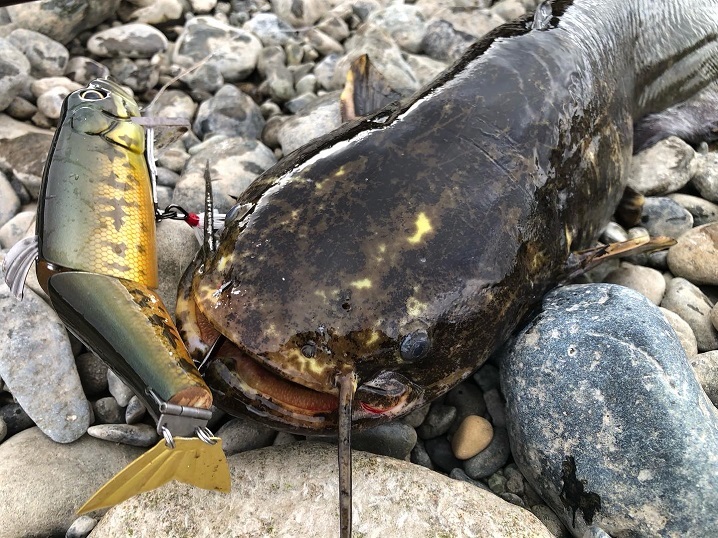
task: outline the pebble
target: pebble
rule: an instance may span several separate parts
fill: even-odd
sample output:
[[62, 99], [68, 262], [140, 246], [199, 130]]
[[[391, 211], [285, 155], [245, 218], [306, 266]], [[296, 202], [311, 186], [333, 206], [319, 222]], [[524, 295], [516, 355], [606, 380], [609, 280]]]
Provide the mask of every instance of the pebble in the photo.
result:
[[7, 12], [11, 21], [18, 27], [36, 31], [61, 43], [66, 44], [83, 31], [96, 26], [116, 13], [121, 0], [106, 0], [99, 2], [89, 2], [85, 0], [63, 0], [59, 2], [35, 2], [7, 7]]
[[455, 407], [457, 411], [456, 417], [449, 432], [454, 433], [459, 427], [462, 421], [467, 417], [471, 415], [483, 416], [487, 411], [482, 392], [471, 379], [459, 384], [448, 392], [444, 401], [445, 404]]
[[316, 28], [336, 41], [341, 43], [350, 36], [350, 31], [348, 26], [344, 19], [333, 15], [323, 16], [320, 22], [316, 26]]
[[671, 272], [676, 276], [682, 277], [696, 284], [718, 285], [718, 223], [709, 223], [695, 228], [682, 235], [677, 244], [669, 249], [667, 260]]
[[[53, 309], [31, 290], [26, 288], [21, 302], [13, 296], [5, 283], [1, 280], [0, 287], [0, 337], [0, 375], [17, 401], [43, 432], [55, 441], [61, 443], [69, 443], [79, 438], [86, 430], [90, 422], [90, 405], [85, 396], [75, 365], [74, 357], [64, 326]], [[48, 397], [48, 387], [53, 387], [52, 397]]]
[[[12, 177], [19, 181], [22, 185], [33, 198], [38, 198], [45, 159], [51, 145], [53, 133], [48, 130], [37, 128], [14, 120], [7, 116], [0, 114], [0, 167], [7, 173], [11, 171]], [[3, 77], [0, 81], [0, 88], [2, 85]]]
[[109, 397], [101, 398], [92, 403], [93, 410], [95, 419], [94, 424], [121, 424], [124, 420], [124, 411], [118, 404], [114, 397]]
[[222, 426], [215, 434], [222, 439], [224, 452], [228, 456], [242, 452], [253, 450], [271, 445], [276, 435], [276, 431], [259, 423], [243, 417], [239, 417], [231, 419]]
[[86, 352], [76, 357], [75, 362], [84, 392], [89, 397], [96, 396], [107, 390], [108, 386], [107, 374], [108, 368], [104, 362], [92, 352]]
[[10, 220], [20, 209], [21, 202], [15, 191], [5, 175], [0, 171], [0, 227]]
[[146, 409], [143, 403], [139, 399], [135, 394], [130, 400], [126, 408], [124, 417], [127, 424], [137, 424], [145, 417], [146, 413]]
[[337, 93], [331, 93], [317, 99], [308, 107], [304, 108], [296, 115], [286, 120], [280, 128], [277, 135], [283, 154], [287, 155], [310, 141], [320, 136], [331, 132], [341, 124], [340, 106]]
[[431, 405], [430, 410], [421, 426], [418, 427], [416, 431], [419, 437], [425, 440], [443, 435], [448, 432], [456, 417], [457, 411], [455, 407], [435, 403]]
[[8, 430], [7, 425], [5, 421], [1, 416], [0, 419], [0, 443], [5, 440], [6, 436], [7, 438]]
[[505, 408], [505, 404], [498, 388], [495, 388], [484, 392], [483, 396], [488, 413], [491, 417], [491, 421], [494, 427], [506, 427]]
[[29, 101], [19, 96], [13, 99], [9, 106], [5, 109], [5, 113], [16, 120], [25, 121], [31, 120], [38, 112], [37, 107]]
[[97, 524], [97, 520], [87, 515], [83, 515], [76, 519], [70, 526], [65, 535], [65, 538], [85, 538], [90, 535], [91, 532]]
[[[258, 58], [257, 69], [264, 80], [263, 85], [266, 85], [270, 98], [277, 103], [282, 103], [294, 97], [295, 93], [292, 73], [286, 66], [286, 55], [283, 48], [279, 46], [272, 46], [263, 48]], [[264, 117], [257, 106], [260, 116]]]
[[102, 424], [90, 426], [86, 431], [90, 436], [107, 441], [138, 447], [150, 447], [157, 443], [159, 437], [154, 427], [147, 424], [120, 424]]
[[23, 53], [30, 63], [31, 68], [30, 73], [33, 78], [40, 78], [50, 76], [59, 76], [64, 73], [69, 57], [69, 52], [64, 45], [40, 33], [22, 28], [17, 28], [10, 33], [7, 38], [15, 47]]
[[493, 437], [493, 427], [489, 421], [480, 416], [470, 415], [465, 418], [461, 423], [458, 429], [454, 434], [451, 443], [452, 449], [455, 456], [461, 460], [467, 460], [477, 455], [489, 445]]
[[303, 28], [314, 24], [328, 9], [328, 5], [320, 0], [274, 0], [272, 3], [272, 9], [279, 18], [296, 28]]
[[107, 379], [109, 392], [116, 400], [121, 407], [126, 407], [131, 399], [134, 395], [134, 391], [128, 386], [109, 368], [107, 371]]
[[281, 446], [293, 443], [298, 442], [298, 439], [293, 435], [287, 432], [279, 431], [273, 441], [271, 446]]
[[711, 484], [718, 471], [718, 460], [713, 456], [718, 448], [718, 416], [698, 385], [677, 339], [659, 309], [632, 289], [608, 284], [563, 286], [545, 295], [540, 312], [501, 354], [502, 388], [506, 397], [513, 457], [523, 474], [576, 537], [591, 525], [622, 530], [623, 534], [650, 536], [680, 534], [700, 523], [702, 536], [718, 534], [718, 520], [704, 516], [718, 508], [718, 490]]
[[45, 77], [33, 81], [30, 86], [32, 95], [38, 98], [45, 93], [55, 88], [64, 88], [69, 93], [81, 88], [81, 85], [65, 76], [53, 76], [51, 77]]
[[693, 225], [698, 226], [718, 221], [718, 205], [699, 197], [680, 193], [669, 194], [668, 197], [678, 203], [683, 207], [690, 212], [693, 217]]
[[692, 357], [698, 353], [697, 340], [690, 325], [677, 314], [665, 308], [661, 307], [659, 308], [668, 322], [673, 328], [687, 356]]
[[62, 111], [63, 103], [65, 99], [70, 92], [65, 88], [61, 87], [54, 87], [37, 97], [37, 107], [40, 113], [52, 120], [56, 120], [60, 118]]
[[605, 282], [621, 285], [635, 290], [643, 295], [653, 303], [659, 305], [664, 295], [666, 287], [666, 283], [661, 272], [654, 269], [621, 261], [620, 267], [610, 272], [603, 280]]
[[492, 491], [487, 485], [480, 481], [475, 480], [468, 476], [462, 469], [457, 467], [453, 469], [449, 474], [451, 478], [469, 483], [477, 487], [486, 491]]
[[439, 61], [426, 56], [407, 53], [404, 56], [407, 63], [411, 69], [419, 83], [422, 86], [429, 83], [434, 79], [449, 66], [446, 62]]
[[199, 106], [193, 126], [193, 130], [199, 138], [205, 140], [211, 136], [219, 135], [232, 136], [239, 136], [251, 139], [259, 139], [265, 122], [257, 104], [247, 95], [233, 85], [225, 85], [212, 97], [205, 101]]
[[506, 488], [507, 481], [506, 477], [501, 474], [501, 471], [498, 471], [487, 478], [486, 477], [486, 482], [491, 491], [496, 494], [499, 495], [506, 493], [507, 489]]
[[430, 403], [415, 409], [401, 419], [404, 423], [414, 428], [418, 428], [424, 421], [431, 407]]
[[102, 485], [116, 473], [142, 453], [138, 448], [101, 441], [86, 435], [71, 444], [59, 444], [52, 441], [35, 427], [20, 433], [0, 444], [0, 474], [3, 478], [0, 490], [0, 532], [6, 537], [35, 536], [58, 536], [59, 532], [64, 533], [77, 518], [76, 511]]
[[64, 74], [74, 82], [79, 84], [84, 85], [97, 78], [107, 77], [109, 74], [109, 69], [104, 65], [91, 58], [83, 56], [74, 56], [69, 59], [66, 65]]
[[[237, 454], [228, 458], [232, 480], [232, 492], [225, 495], [172, 483], [150, 493], [136, 497], [110, 510], [93, 530], [93, 538], [151, 535], [164, 536], [186, 535], [198, 537], [267, 536], [270, 532], [278, 536], [336, 536], [338, 523], [336, 500], [338, 496], [336, 448], [322, 443], [294, 443], [287, 445]], [[401, 522], [401, 533], [406, 536], [446, 536], [485, 535], [490, 528], [492, 538], [551, 538], [550, 534], [530, 512], [512, 505], [473, 485], [449, 478], [403, 461], [358, 451], [353, 454], [353, 471], [356, 478], [353, 487], [353, 503], [355, 518], [352, 525], [355, 536], [390, 536], [397, 533], [397, 522]], [[207, 517], [207, 506], [212, 506], [212, 518]], [[405, 499], [407, 502], [387, 502], [387, 499]]]
[[22, 211], [14, 216], [3, 225], [0, 229], [0, 247], [8, 249], [23, 238], [34, 235], [35, 221], [35, 212], [27, 211]]
[[718, 202], [718, 154], [714, 152], [710, 152], [703, 155], [698, 155], [695, 160], [695, 168], [692, 180], [692, 184], [698, 191], [702, 197], [712, 202]]
[[474, 43], [475, 39], [472, 35], [455, 29], [451, 23], [444, 20], [437, 20], [428, 24], [421, 46], [422, 52], [432, 59], [442, 62], [451, 63], [459, 59], [464, 52]]
[[484, 393], [499, 387], [500, 383], [500, 372], [497, 367], [490, 363], [486, 363], [478, 369], [476, 373], [473, 374], [473, 379], [475, 382]]
[[661, 306], [679, 315], [692, 329], [697, 341], [698, 351], [703, 352], [718, 349], [718, 334], [710, 321], [710, 315], [713, 304], [699, 288], [684, 278], [675, 277], [668, 284]]
[[164, 34], [153, 26], [141, 23], [131, 23], [126, 25], [115, 26], [93, 34], [87, 42], [87, 48], [94, 55], [105, 58], [121, 57], [132, 58], [150, 58], [156, 54], [168, 48], [168, 41]]
[[297, 33], [292, 26], [282, 20], [275, 13], [257, 13], [253, 17], [243, 24], [242, 29], [257, 36], [265, 47], [276, 45], [284, 46], [297, 36]]
[[665, 236], [673, 238], [678, 238], [684, 233], [693, 227], [693, 218], [692, 214], [677, 202], [667, 197], [649, 197], [645, 197], [640, 224], [647, 229], [650, 236]]
[[506, 428], [502, 427], [493, 427], [494, 434], [488, 446], [482, 451], [475, 456], [463, 462], [463, 468], [467, 474], [472, 478], [477, 479], [488, 477], [506, 464], [511, 454], [508, 434]]
[[698, 381], [706, 394], [714, 406], [718, 407], [718, 350], [717, 350], [689, 356], [689, 361]]
[[686, 185], [693, 175], [695, 167], [694, 161], [695, 151], [683, 141], [675, 137], [669, 137], [633, 157], [629, 173], [628, 186], [647, 196], [662, 196], [676, 191]]
[[322, 56], [334, 53], [342, 53], [345, 51], [343, 45], [317, 28], [312, 28], [305, 33], [304, 38], [307, 43]]
[[209, 162], [214, 194], [214, 204], [218, 211], [226, 213], [235, 203], [236, 199], [260, 173], [276, 163], [276, 159], [272, 151], [258, 141], [237, 137], [212, 137], [201, 145], [192, 148], [192, 154], [186, 165], [181, 179], [173, 193], [173, 202], [183, 207], [188, 211], [200, 212], [204, 210], [204, 194], [205, 190], [204, 171], [206, 163]]
[[176, 303], [178, 286], [185, 269], [191, 262], [197, 252], [199, 245], [194, 229], [188, 226], [182, 221], [167, 219], [158, 224], [156, 232], [159, 284], [157, 291], [168, 311], [174, 313], [176, 309]]
[[404, 423], [397, 421], [383, 424], [364, 430], [352, 435], [352, 449], [361, 450], [402, 460], [409, 457], [417, 441], [417, 431], [413, 428]]
[[0, 38], [0, 58], [2, 58], [2, 67], [3, 75], [0, 79], [0, 111], [5, 110], [10, 104], [14, 98], [18, 96], [25, 86], [31, 71], [31, 64], [22, 52], [8, 39]]
[[424, 444], [423, 440], [417, 438], [417, 441], [414, 447], [411, 451], [410, 457], [410, 461], [413, 463], [427, 468], [427, 469], [434, 470], [434, 466], [432, 461], [428, 453]]
[[375, 26], [385, 31], [394, 41], [400, 47], [405, 51], [411, 53], [418, 53], [421, 48], [422, 40], [426, 32], [426, 24], [420, 9], [416, 5], [403, 4], [391, 4], [385, 8], [373, 11], [366, 20], [366, 24]]
[[181, 17], [183, 13], [185, 4], [180, 0], [154, 0], [150, 4], [144, 5], [133, 11], [128, 18], [128, 20], [141, 23], [156, 25], [160, 25], [172, 21], [178, 21]]
[[172, 62], [185, 67], [191, 67], [203, 60], [211, 53], [212, 56], [203, 67], [198, 70], [195, 77], [191, 77], [186, 80], [192, 87], [192, 80], [196, 81], [203, 76], [207, 68], [214, 66], [225, 82], [239, 82], [249, 76], [255, 69], [259, 53], [262, 49], [262, 43], [254, 34], [221, 22], [211, 17], [201, 16], [187, 20], [182, 32], [178, 38], [172, 56]]
[[159, 76], [157, 65], [150, 60], [142, 59], [137, 59], [133, 60], [125, 57], [111, 58], [104, 60], [105, 63], [110, 70], [111, 75], [122, 84], [129, 87], [136, 94], [143, 93], [152, 89], [158, 84]]
[[559, 538], [569, 538], [570, 534], [560, 519], [550, 507], [544, 504], [538, 504], [530, 507], [531, 512], [539, 519], [554, 537]]

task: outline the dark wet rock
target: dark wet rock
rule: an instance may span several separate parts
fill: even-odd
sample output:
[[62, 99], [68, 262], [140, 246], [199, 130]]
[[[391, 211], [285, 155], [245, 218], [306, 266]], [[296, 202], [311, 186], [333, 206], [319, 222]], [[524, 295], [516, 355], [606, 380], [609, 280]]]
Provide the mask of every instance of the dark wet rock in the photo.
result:
[[492, 423], [496, 427], [506, 427], [505, 408], [505, 403], [498, 389], [499, 388], [489, 390], [483, 393], [483, 398]]
[[483, 398], [483, 393], [472, 380], [466, 380], [455, 387], [447, 393], [444, 403], [455, 407], [457, 411], [456, 417], [450, 431], [451, 433], [455, 432], [459, 425], [466, 417], [471, 415], [482, 416], [486, 413], [486, 405]]
[[95, 396], [102, 393], [107, 390], [108, 386], [107, 375], [108, 367], [102, 360], [93, 353], [87, 352], [76, 357], [75, 362], [85, 394], [89, 397]]
[[155, 427], [145, 424], [101, 424], [88, 427], [87, 432], [90, 436], [107, 441], [138, 447], [149, 447], [154, 445], [159, 439]]
[[10, 437], [20, 432], [35, 426], [33, 421], [18, 403], [10, 403], [0, 407], [0, 418], [3, 422], [6, 437]]
[[150, 58], [156, 54], [165, 50], [169, 44], [164, 34], [152, 26], [140, 23], [133, 23], [113, 27], [93, 34], [87, 42], [87, 49], [98, 57]]
[[60, 43], [40, 33], [30, 30], [19, 28], [12, 31], [7, 38], [16, 48], [22, 52], [29, 61], [31, 66], [30, 74], [36, 78], [51, 76], [58, 76], [63, 74], [69, 58], [69, 53], [66, 47]]
[[271, 446], [276, 435], [276, 431], [255, 421], [242, 417], [240, 418], [233, 418], [226, 423], [216, 432], [217, 436], [221, 438], [223, 445], [222, 447], [226, 455], [231, 455], [264, 447]]
[[210, 174], [213, 185], [215, 207], [221, 212], [226, 212], [234, 205], [236, 199], [249, 185], [253, 179], [276, 162], [273, 152], [258, 141], [235, 137], [229, 138], [213, 137], [200, 145], [192, 148], [192, 155], [173, 194], [173, 203], [179, 204], [188, 211], [200, 212], [204, 210], [204, 171], [206, 163], [210, 162]]
[[675, 277], [667, 285], [666, 292], [662, 301], [661, 306], [679, 315], [692, 329], [697, 341], [698, 350], [702, 352], [718, 349], [718, 333], [711, 322], [710, 315], [713, 304], [707, 296], [696, 286], [684, 278]]
[[502, 427], [496, 427], [491, 441], [485, 449], [475, 456], [463, 462], [463, 468], [468, 475], [475, 479], [484, 478], [492, 474], [505, 465], [511, 454], [508, 435], [506, 429]]
[[718, 491], [713, 484], [717, 472], [718, 428], [716, 412], [698, 385], [674, 332], [658, 309], [638, 293], [618, 285], [598, 284], [565, 286], [549, 293], [544, 299], [541, 311], [502, 354], [502, 388], [507, 400], [508, 418], [514, 458], [523, 474], [577, 537], [593, 524], [610, 530], [613, 535], [653, 535], [708, 536], [718, 533], [718, 519], [705, 516], [718, 510]]
[[7, 12], [12, 23], [17, 27], [36, 31], [49, 37], [63, 44], [69, 43], [73, 38], [86, 29], [93, 28], [109, 17], [115, 14], [120, 4], [120, 0], [104, 0], [100, 2], [87, 0], [46, 0], [41, 2], [32, 2], [20, 5], [8, 6]]
[[474, 373], [473, 378], [476, 383], [484, 393], [485, 392], [499, 387], [500, 379], [500, 373], [497, 367], [490, 363], [486, 363]]
[[665, 236], [677, 239], [684, 233], [693, 227], [693, 217], [689, 211], [684, 208], [677, 202], [667, 197], [646, 197], [644, 203], [641, 219], [641, 225], [646, 228], [651, 236]]
[[193, 126], [194, 133], [202, 139], [206, 139], [210, 136], [220, 134], [228, 136], [240, 136], [256, 140], [261, 134], [264, 124], [264, 120], [257, 104], [247, 95], [233, 85], [225, 85], [212, 97], [201, 104], [198, 110]]
[[390, 422], [357, 433], [352, 435], [352, 449], [361, 450], [398, 459], [405, 459], [409, 456], [417, 441], [417, 433], [412, 427], [400, 422]]
[[451, 427], [457, 415], [456, 407], [433, 403], [423, 423], [417, 429], [417, 434], [424, 440], [433, 438], [445, 434]]
[[0, 532], [6, 537], [35, 536], [62, 536], [77, 517], [76, 511], [98, 488], [142, 452], [137, 448], [101, 441], [86, 435], [69, 445], [55, 443], [41, 433], [40, 429], [32, 428], [12, 437], [0, 445], [0, 474], [2, 481], [0, 492]]
[[488, 486], [492, 492], [498, 495], [505, 493], [507, 490], [506, 486], [507, 480], [505, 476], [498, 471], [493, 474], [485, 479]]
[[452, 24], [443, 20], [440, 20], [429, 23], [421, 44], [421, 51], [431, 58], [438, 61], [451, 63], [457, 60], [475, 40], [472, 35], [456, 30]]
[[683, 207], [690, 212], [693, 217], [693, 223], [695, 227], [705, 224], [718, 221], [718, 205], [702, 198], [686, 194], [678, 193], [667, 196], [671, 199], [678, 203]]
[[[5, 440], [6, 436], [7, 438], [8, 430], [7, 425], [2, 417], [0, 417], [0, 443]], [[428, 454], [427, 457], [428, 459]]]
[[450, 442], [444, 436], [426, 440], [424, 443], [426, 450], [430, 457], [433, 464], [444, 472], [448, 473], [455, 468], [461, 468], [463, 462], [455, 457]]
[[428, 453], [426, 450], [423, 440], [417, 438], [417, 441], [414, 447], [411, 451], [410, 457], [410, 461], [415, 464], [420, 465], [429, 469], [433, 470], [434, 466]]
[[118, 404], [114, 397], [109, 397], [101, 398], [92, 403], [95, 420], [95, 424], [119, 424], [124, 422], [124, 411]]
[[426, 404], [414, 410], [408, 414], [404, 416], [401, 420], [406, 424], [411, 426], [417, 428], [423, 423], [426, 417], [429, 412], [431, 406], [430, 404]]

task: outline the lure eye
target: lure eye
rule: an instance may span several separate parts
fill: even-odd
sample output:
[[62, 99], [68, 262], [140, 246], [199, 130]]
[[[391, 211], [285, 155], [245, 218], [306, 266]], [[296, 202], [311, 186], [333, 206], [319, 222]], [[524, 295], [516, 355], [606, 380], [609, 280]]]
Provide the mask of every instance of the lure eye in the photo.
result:
[[97, 89], [88, 89], [80, 93], [79, 97], [83, 100], [88, 101], [96, 101], [107, 98], [109, 95], [108, 91]]
[[425, 357], [430, 349], [430, 339], [428, 333], [424, 330], [417, 330], [405, 336], [400, 345], [400, 355], [405, 361], [412, 362], [416, 361]]

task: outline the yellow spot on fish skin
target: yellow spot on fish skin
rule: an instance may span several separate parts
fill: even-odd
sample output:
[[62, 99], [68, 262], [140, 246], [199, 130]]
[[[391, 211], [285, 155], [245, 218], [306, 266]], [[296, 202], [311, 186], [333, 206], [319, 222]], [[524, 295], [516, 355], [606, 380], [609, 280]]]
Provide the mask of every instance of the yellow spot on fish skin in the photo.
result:
[[351, 286], [356, 288], [359, 289], [367, 289], [372, 287], [372, 283], [370, 279], [369, 278], [365, 278], [363, 279], [354, 281], [350, 283]]
[[336, 177], [340, 177], [346, 174], [345, 166], [343, 164], [337, 171], [335, 174]]
[[379, 333], [376, 331], [372, 331], [369, 337], [366, 342], [366, 345], [369, 346], [373, 344], [378, 341], [379, 337]]
[[386, 249], [386, 245], [384, 244], [380, 244], [379, 247], [379, 252], [381, 253], [385, 253]]
[[415, 297], [408, 297], [406, 304], [407, 313], [410, 318], [417, 318], [422, 316], [427, 307], [427, 304], [422, 302]]
[[321, 290], [315, 290], [313, 294], [321, 298], [326, 301], [326, 295], [325, 291]]
[[227, 267], [229, 265], [231, 256], [224, 256], [220, 258], [220, 259], [217, 263], [217, 270], [220, 271], [224, 271]]
[[422, 240], [423, 236], [433, 230], [431, 223], [425, 213], [421, 212], [417, 217], [415, 224], [417, 229], [416, 233], [412, 236], [407, 239], [409, 243], [418, 244]]

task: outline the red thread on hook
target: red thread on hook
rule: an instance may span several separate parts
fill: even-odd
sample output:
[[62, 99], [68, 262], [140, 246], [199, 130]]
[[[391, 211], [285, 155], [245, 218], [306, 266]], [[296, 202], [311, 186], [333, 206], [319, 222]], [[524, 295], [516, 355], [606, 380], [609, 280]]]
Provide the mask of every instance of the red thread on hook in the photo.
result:
[[198, 214], [194, 213], [188, 213], [186, 219], [187, 224], [191, 226], [191, 227], [195, 227], [199, 226], [200, 222], [200, 219]]

